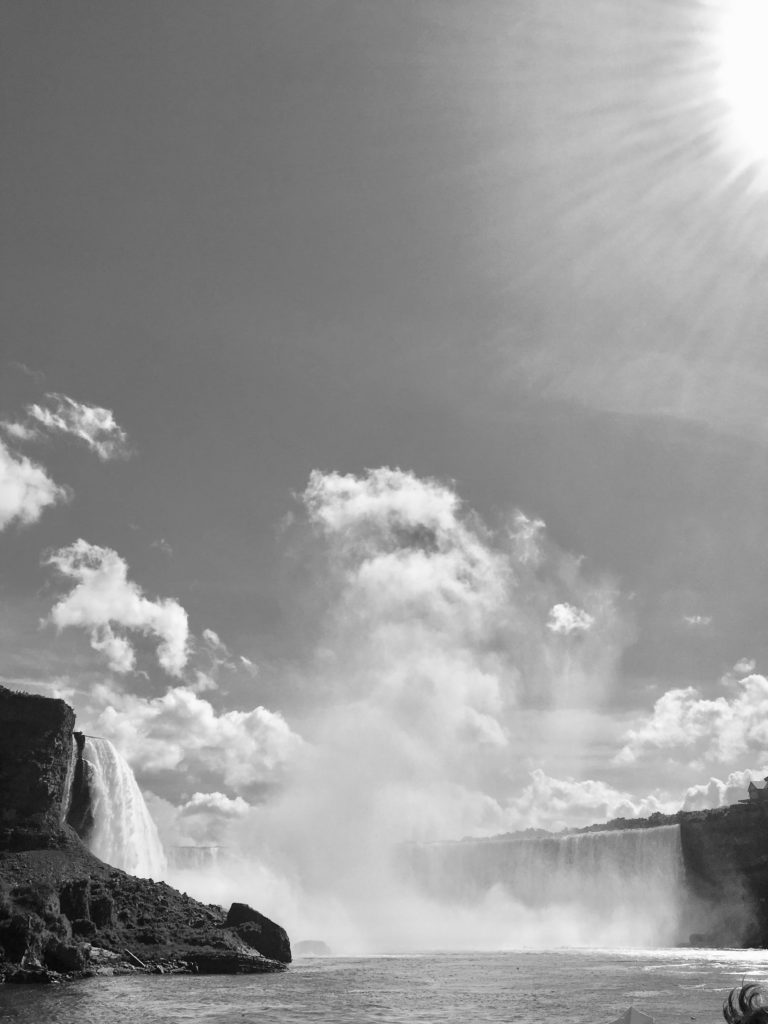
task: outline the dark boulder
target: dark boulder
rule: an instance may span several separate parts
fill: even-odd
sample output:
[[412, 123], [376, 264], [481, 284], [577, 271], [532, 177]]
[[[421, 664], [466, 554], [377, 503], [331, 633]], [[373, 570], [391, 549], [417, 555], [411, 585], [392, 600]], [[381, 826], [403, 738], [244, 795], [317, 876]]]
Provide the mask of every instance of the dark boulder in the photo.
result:
[[290, 963], [292, 959], [290, 943], [287, 933], [283, 928], [246, 904], [232, 903], [223, 926], [233, 929], [242, 941], [266, 957], [284, 963]]
[[70, 941], [63, 941], [51, 935], [43, 948], [43, 959], [46, 966], [56, 971], [67, 972], [82, 971], [86, 967], [89, 957], [89, 948], [81, 943]]

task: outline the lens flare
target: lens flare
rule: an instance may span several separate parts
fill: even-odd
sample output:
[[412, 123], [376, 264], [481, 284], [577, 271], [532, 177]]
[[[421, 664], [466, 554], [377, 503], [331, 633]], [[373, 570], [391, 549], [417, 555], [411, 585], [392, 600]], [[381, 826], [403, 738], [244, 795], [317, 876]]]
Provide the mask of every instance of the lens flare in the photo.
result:
[[[764, 0], [729, 0], [723, 11], [721, 31], [721, 56], [720, 79], [721, 94], [729, 109], [729, 132], [745, 164], [768, 164], [768, 3]], [[768, 172], [763, 181], [768, 186]]]

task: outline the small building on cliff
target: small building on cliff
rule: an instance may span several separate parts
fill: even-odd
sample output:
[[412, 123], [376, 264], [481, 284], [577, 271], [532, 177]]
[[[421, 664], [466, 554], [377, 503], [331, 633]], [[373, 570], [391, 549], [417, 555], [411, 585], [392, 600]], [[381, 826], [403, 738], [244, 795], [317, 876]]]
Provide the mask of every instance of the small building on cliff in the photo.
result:
[[768, 803], [768, 775], [764, 780], [765, 785], [761, 786], [756, 785], [754, 781], [750, 781], [748, 788], [748, 799], [740, 800], [739, 803], [764, 802]]

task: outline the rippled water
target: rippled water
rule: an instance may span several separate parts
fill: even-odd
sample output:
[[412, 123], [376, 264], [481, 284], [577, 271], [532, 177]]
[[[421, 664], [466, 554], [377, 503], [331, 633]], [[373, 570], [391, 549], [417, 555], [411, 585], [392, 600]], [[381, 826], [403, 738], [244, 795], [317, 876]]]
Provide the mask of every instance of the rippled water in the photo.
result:
[[149, 977], [99, 978], [63, 986], [37, 989], [11, 986], [0, 987], [0, 1020], [39, 1024], [221, 1024], [246, 1021], [286, 1024], [306, 1020], [339, 1024], [438, 1022], [527, 1022], [556, 1020], [563, 1024], [608, 1024], [631, 1003], [656, 1017], [656, 1024], [707, 1024], [722, 1020], [720, 1007], [725, 994], [746, 975], [747, 980], [768, 979], [768, 951], [695, 950], [617, 951], [552, 950], [492, 953], [430, 954], [398, 957], [298, 959], [285, 974], [236, 977]]

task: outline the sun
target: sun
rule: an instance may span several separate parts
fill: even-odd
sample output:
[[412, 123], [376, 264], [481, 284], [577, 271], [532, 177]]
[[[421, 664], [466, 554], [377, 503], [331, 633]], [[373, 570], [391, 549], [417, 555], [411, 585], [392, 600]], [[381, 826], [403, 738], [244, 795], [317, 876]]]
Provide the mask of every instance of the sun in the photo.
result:
[[768, 0], [726, 0], [723, 9], [720, 39], [721, 54], [720, 77], [721, 95], [728, 109], [728, 131], [743, 163], [768, 165]]

